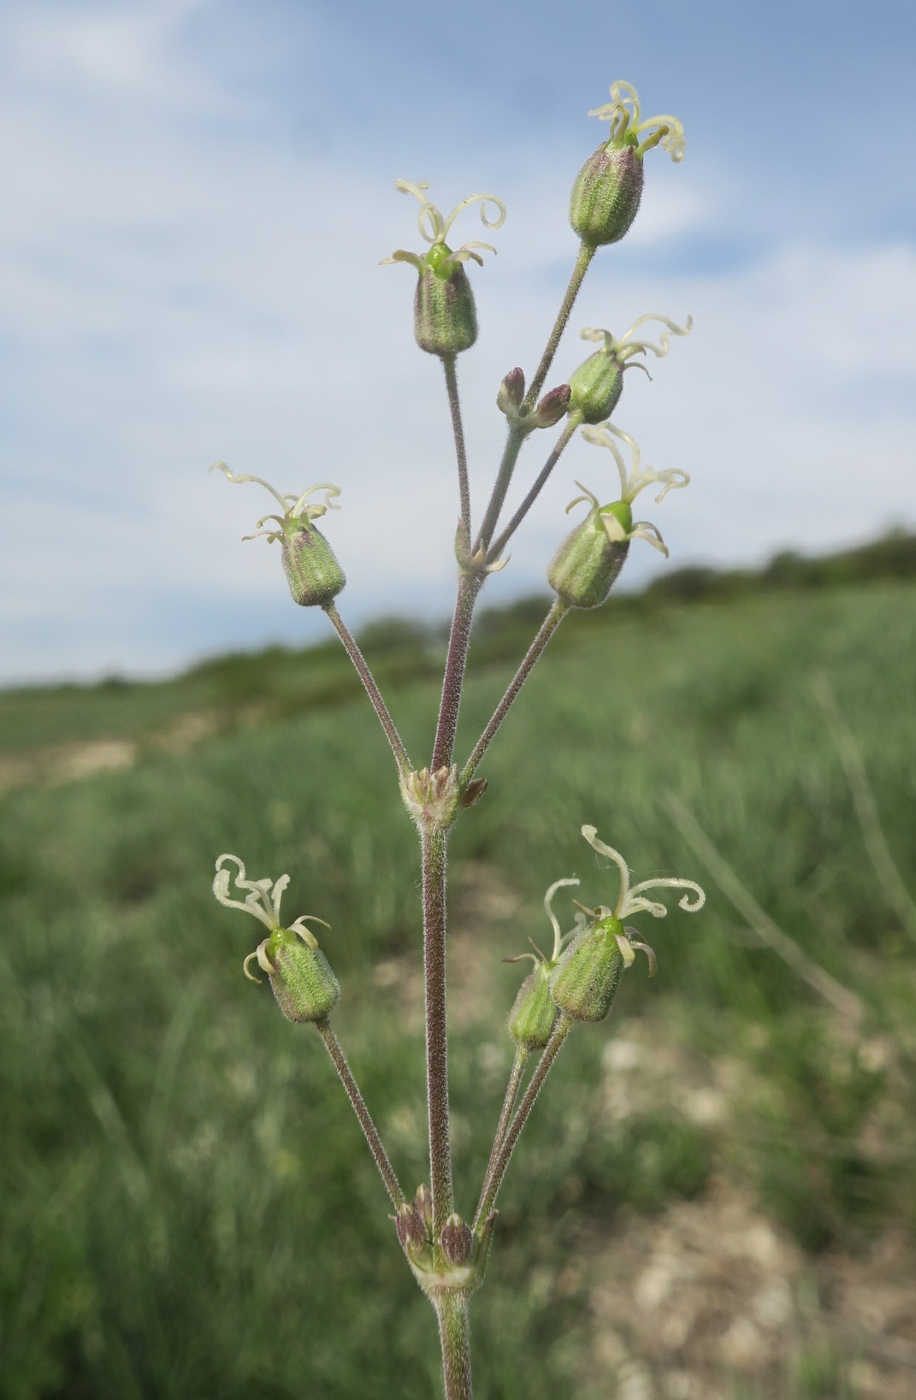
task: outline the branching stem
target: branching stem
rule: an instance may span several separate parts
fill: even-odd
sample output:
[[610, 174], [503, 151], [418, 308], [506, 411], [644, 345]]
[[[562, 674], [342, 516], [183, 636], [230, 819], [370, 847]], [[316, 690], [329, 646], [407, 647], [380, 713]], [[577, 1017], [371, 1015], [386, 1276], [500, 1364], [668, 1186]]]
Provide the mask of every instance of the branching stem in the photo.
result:
[[506, 1133], [487, 1189], [481, 1198], [476, 1217], [477, 1221], [486, 1220], [493, 1208], [514, 1148], [523, 1129], [542, 1086], [573, 1024], [572, 1019], [565, 1013], [561, 1013], [511, 1124]]
[[356, 642], [333, 603], [329, 603], [323, 607], [341, 639], [362, 682], [387, 737], [402, 776], [411, 770], [411, 762], [366, 660]]
[[569, 605], [556, 598], [527, 653], [461, 773], [461, 784], [465, 784], [470, 780], [502, 722], [555, 631], [569, 610]]
[[511, 1118], [530, 1052], [524, 1046], [518, 1046], [507, 1086], [490, 1156], [485, 1175], [477, 1211], [474, 1218], [473, 1229], [477, 1228], [480, 1218], [481, 1205], [486, 1198], [492, 1176]]
[[558, 440], [530, 490], [504, 530], [489, 548], [487, 554], [487, 562], [492, 562], [499, 558], [506, 545], [529, 511], [546, 483], [556, 464], [581, 422], [581, 417], [577, 412], [570, 415]]
[[373, 1121], [338, 1040], [328, 1020], [322, 1020], [315, 1023], [352, 1105], [395, 1210], [405, 1202], [405, 1197], [385, 1150]]

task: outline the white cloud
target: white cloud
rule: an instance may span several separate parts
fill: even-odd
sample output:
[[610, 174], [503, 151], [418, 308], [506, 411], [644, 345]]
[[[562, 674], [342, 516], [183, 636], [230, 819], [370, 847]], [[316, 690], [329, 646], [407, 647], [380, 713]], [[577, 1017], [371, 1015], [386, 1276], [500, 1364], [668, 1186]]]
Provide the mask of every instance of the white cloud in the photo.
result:
[[[2, 581], [8, 630], [0, 664], [3, 678], [169, 668], [215, 647], [311, 634], [322, 624], [285, 600], [277, 548], [239, 542], [265, 507], [257, 488], [230, 487], [204, 470], [217, 455], [288, 490], [332, 478], [344, 487], [344, 509], [328, 526], [349, 575], [345, 608], [357, 620], [390, 608], [439, 615], [449, 604], [456, 505], [440, 366], [414, 349], [410, 328], [413, 273], [376, 260], [417, 238], [410, 203], [391, 189], [394, 175], [431, 175], [446, 207], [475, 187], [467, 153], [439, 172], [375, 168], [354, 148], [336, 158], [306, 157], [240, 123], [232, 93], [189, 63], [179, 36], [199, 5], [184, 3], [118, 7], [21, 27], [19, 56], [0, 104], [0, 127], [13, 135], [0, 155], [5, 200], [0, 213], [0, 366], [5, 402]], [[780, 248], [727, 272], [673, 273], [660, 259], [686, 235], [728, 226], [723, 186], [658, 161], [632, 242], [637, 256], [600, 256], [572, 324], [610, 324], [619, 331], [644, 310], [696, 315], [697, 331], [654, 370], [655, 383], [630, 375], [617, 421], [638, 437], [649, 461], [690, 470], [695, 482], [656, 511], [675, 559], [747, 560], [788, 542], [813, 549], [868, 536], [893, 519], [916, 520], [913, 464], [916, 250], [904, 243], [842, 249], [825, 243]], [[530, 366], [552, 317], [572, 253], [564, 196], [578, 153], [540, 146], [487, 158], [508, 172], [509, 222], [494, 238], [500, 254], [474, 275], [482, 326], [480, 345], [460, 362], [477, 501], [503, 432], [493, 401], [500, 377], [517, 361]], [[576, 475], [597, 485], [612, 464], [576, 443], [518, 541], [511, 567], [493, 583], [494, 598], [539, 587]], [[573, 336], [558, 356], [556, 380], [582, 357]], [[634, 550], [631, 579], [655, 568], [655, 556]], [[533, 446], [519, 472], [530, 480]]]

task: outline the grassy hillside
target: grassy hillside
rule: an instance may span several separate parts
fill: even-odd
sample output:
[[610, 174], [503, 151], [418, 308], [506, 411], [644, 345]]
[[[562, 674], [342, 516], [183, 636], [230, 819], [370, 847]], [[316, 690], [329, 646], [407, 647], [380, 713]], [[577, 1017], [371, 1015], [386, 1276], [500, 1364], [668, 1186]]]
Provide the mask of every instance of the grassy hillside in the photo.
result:
[[[547, 882], [576, 872], [586, 902], [612, 902], [614, 880], [577, 834], [584, 820], [623, 850], [639, 875], [671, 871], [701, 879], [711, 896], [702, 916], [641, 921], [660, 959], [657, 980], [629, 971], [610, 1022], [571, 1037], [510, 1171], [488, 1283], [473, 1305], [480, 1400], [640, 1395], [766, 1397], [906, 1394], [916, 1354], [910, 1235], [916, 1223], [914, 945], [868, 857], [844, 767], [811, 678], [825, 674], [861, 753], [893, 860], [916, 895], [916, 585], [904, 578], [856, 586], [732, 587], [690, 607], [648, 597], [562, 629], [487, 758], [488, 794], [455, 831], [452, 1060], [459, 1209], [471, 1213], [510, 1059], [502, 1022], [522, 973], [500, 961], [546, 936], [540, 901]], [[254, 875], [292, 873], [285, 909], [318, 913], [333, 925], [323, 944], [345, 987], [336, 1024], [406, 1185], [425, 1179], [417, 873], [413, 834], [397, 798], [390, 755], [368, 706], [331, 648], [213, 662], [168, 685], [6, 694], [0, 708], [9, 753], [107, 739], [133, 744], [122, 769], [67, 782], [36, 769], [0, 800], [0, 1117], [0, 1395], [11, 1400], [247, 1400], [295, 1397], [426, 1400], [438, 1383], [431, 1319], [398, 1254], [383, 1193], [316, 1034], [283, 1022], [268, 992], [240, 976], [258, 927], [214, 903], [209, 888], [215, 855], [236, 850]], [[861, 999], [861, 1019], [837, 1011], [748, 928], [665, 806], [672, 790], [759, 904], [817, 967]], [[392, 686], [393, 715], [416, 759], [428, 748], [436, 701], [436, 638], [392, 626], [366, 641]], [[458, 746], [467, 750], [499, 697], [530, 624], [524, 607], [483, 623]], [[885, 1315], [871, 1313], [879, 1271]], [[180, 734], [188, 713], [211, 721]]]

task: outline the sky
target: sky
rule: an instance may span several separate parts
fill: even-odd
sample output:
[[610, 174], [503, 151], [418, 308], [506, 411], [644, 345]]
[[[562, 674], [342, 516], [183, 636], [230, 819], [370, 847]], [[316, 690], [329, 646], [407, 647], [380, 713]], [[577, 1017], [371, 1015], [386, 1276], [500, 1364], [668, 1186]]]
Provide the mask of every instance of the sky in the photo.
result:
[[[455, 241], [487, 237], [499, 250], [471, 272], [481, 329], [478, 344], [458, 361], [477, 515], [505, 434], [495, 392], [509, 368], [535, 366], [577, 250], [566, 216], [572, 178], [606, 129], [588, 115], [620, 77], [637, 85], [645, 114], [673, 112], [685, 123], [686, 158], [675, 166], [660, 149], [647, 155], [644, 203], [630, 236], [596, 256], [549, 381], [559, 384], [592, 349], [577, 337], [585, 325], [621, 332], [642, 312], [694, 318], [694, 330], [645, 376], [631, 374], [613, 421], [638, 439], [645, 461], [690, 472], [691, 486], [645, 508], [669, 543], [671, 562], [635, 542], [622, 582], [637, 587], [660, 570], [690, 563], [755, 564], [782, 547], [817, 553], [916, 523], [916, 194], [912, 150], [916, 80], [916, 11], [910, 2], [693, 0], [471, 3], [292, 3], [288, 0], [5, 0], [0, 19], [0, 684], [168, 674], [210, 653], [325, 637], [327, 619], [290, 602], [276, 544], [242, 540], [271, 501], [256, 485], [234, 486], [206, 469], [217, 458], [290, 491], [333, 480], [343, 508], [324, 524], [349, 579], [338, 605], [354, 628], [387, 613], [444, 618], [453, 597], [457, 491], [442, 368], [412, 342], [413, 269], [378, 265], [396, 247], [421, 249], [414, 201], [395, 191], [394, 179], [425, 180], [444, 211], [474, 191], [494, 191], [508, 206], [506, 224], [492, 235], [466, 210]], [[545, 588], [544, 567], [569, 524], [564, 512], [579, 479], [607, 501], [615, 495], [610, 454], [576, 440], [513, 545], [512, 560], [483, 595], [495, 604]], [[548, 435], [528, 444], [517, 477], [523, 491], [547, 453]]]

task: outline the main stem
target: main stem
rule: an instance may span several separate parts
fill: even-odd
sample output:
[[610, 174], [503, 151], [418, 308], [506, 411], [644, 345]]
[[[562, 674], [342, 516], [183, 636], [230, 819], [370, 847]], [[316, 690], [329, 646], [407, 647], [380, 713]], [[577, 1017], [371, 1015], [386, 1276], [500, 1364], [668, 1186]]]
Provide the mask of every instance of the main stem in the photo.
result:
[[525, 397], [522, 407], [529, 410], [534, 406], [548, 373], [583, 280], [597, 248], [582, 243], [570, 279], [564, 298], [537, 370]]
[[475, 603], [484, 579], [476, 574], [462, 572], [459, 581], [456, 605], [451, 628], [432, 762], [433, 771], [451, 765]]
[[427, 1090], [433, 1229], [433, 1239], [438, 1240], [441, 1230], [454, 1207], [450, 1142], [446, 1004], [446, 833], [440, 828], [434, 827], [421, 832], [422, 886], [424, 917], [424, 971], [425, 985]]
[[467, 544], [470, 544], [471, 508], [466, 451], [457, 382], [456, 365], [456, 355], [442, 356], [454, 437], [458, 471], [461, 520]]
[[439, 1296], [435, 1304], [438, 1318], [442, 1353], [446, 1400], [472, 1400], [470, 1353], [470, 1334], [467, 1297], [463, 1293], [445, 1292]]
[[470, 780], [502, 722], [555, 631], [569, 610], [569, 605], [558, 598], [554, 602], [514, 677], [461, 773], [462, 786]]
[[402, 776], [411, 770], [410, 759], [368, 665], [359, 647], [333, 603], [324, 604], [324, 610], [335, 628], [362, 682], [387, 737]]
[[373, 1121], [338, 1040], [328, 1021], [324, 1020], [314, 1023], [323, 1040], [355, 1112], [395, 1210], [401, 1206], [406, 1199], [383, 1146]]

